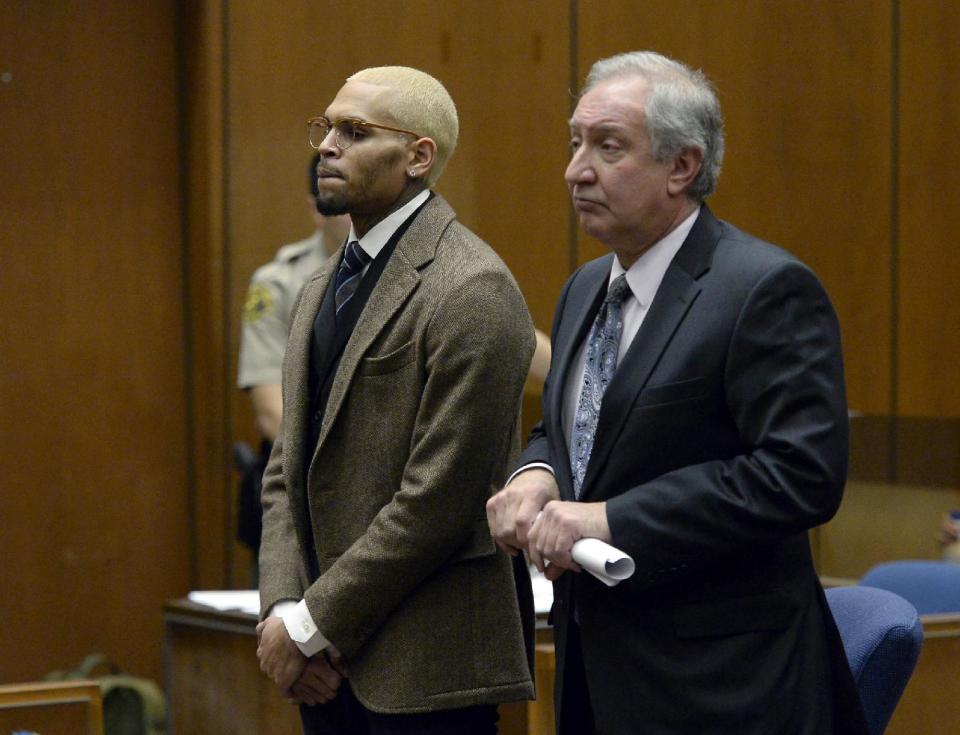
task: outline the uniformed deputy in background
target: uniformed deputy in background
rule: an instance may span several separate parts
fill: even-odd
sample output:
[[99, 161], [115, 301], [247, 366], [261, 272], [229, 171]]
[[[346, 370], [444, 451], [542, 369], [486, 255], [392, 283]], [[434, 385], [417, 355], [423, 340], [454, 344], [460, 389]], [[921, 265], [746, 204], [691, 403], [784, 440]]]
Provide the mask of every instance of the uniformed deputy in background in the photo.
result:
[[238, 445], [237, 464], [242, 476], [238, 512], [238, 538], [255, 552], [259, 549], [260, 529], [260, 505], [259, 501], [261, 478], [282, 418], [281, 367], [292, 318], [292, 311], [299, 290], [306, 281], [342, 243], [350, 229], [350, 216], [324, 217], [316, 209], [318, 154], [312, 158], [308, 170], [309, 192], [305, 197], [316, 228], [309, 238], [280, 247], [274, 260], [257, 269], [251, 280], [243, 308], [242, 329], [239, 357], [238, 386], [248, 393], [254, 410], [257, 428], [262, 440], [259, 455], [244, 445]]
[[239, 360], [238, 386], [249, 393], [255, 414], [258, 430], [265, 441], [272, 443], [276, 436], [282, 414], [282, 401], [280, 392], [281, 366], [296, 297], [304, 282], [344, 240], [350, 228], [349, 216], [325, 217], [316, 211], [317, 178], [316, 167], [319, 156], [313, 156], [308, 171], [310, 191], [306, 198], [317, 229], [309, 238], [281, 247], [274, 260], [259, 268], [253, 275], [245, 301]]

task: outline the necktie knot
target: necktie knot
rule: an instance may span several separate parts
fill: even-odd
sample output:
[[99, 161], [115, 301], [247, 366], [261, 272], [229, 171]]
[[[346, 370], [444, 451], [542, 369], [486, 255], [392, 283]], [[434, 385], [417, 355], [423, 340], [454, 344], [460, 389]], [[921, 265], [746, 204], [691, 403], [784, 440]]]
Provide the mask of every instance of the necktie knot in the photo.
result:
[[358, 241], [354, 240], [349, 243], [346, 248], [336, 276], [335, 293], [336, 312], [339, 313], [342, 308], [353, 296], [359, 285], [363, 270], [372, 258], [360, 246]]
[[346, 265], [353, 272], [361, 271], [371, 259], [367, 252], [360, 247], [359, 241], [353, 240], [348, 245], [345, 251], [344, 258], [344, 262], [341, 266]]
[[607, 303], [621, 304], [630, 293], [630, 288], [625, 276], [625, 274], [620, 274], [610, 285], [604, 301]]

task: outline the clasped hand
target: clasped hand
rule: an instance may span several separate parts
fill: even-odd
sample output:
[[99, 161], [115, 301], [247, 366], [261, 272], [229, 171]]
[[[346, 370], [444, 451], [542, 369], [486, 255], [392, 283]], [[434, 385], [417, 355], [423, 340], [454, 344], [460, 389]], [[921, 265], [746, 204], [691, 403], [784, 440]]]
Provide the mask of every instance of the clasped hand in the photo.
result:
[[557, 579], [565, 570], [580, 572], [580, 566], [571, 558], [571, 551], [574, 543], [582, 538], [592, 537], [610, 542], [610, 532], [606, 517], [605, 503], [564, 502], [559, 500], [559, 489], [552, 473], [546, 470], [535, 468], [520, 473], [498, 493], [488, 500], [486, 507], [488, 523], [492, 536], [499, 547], [511, 555], [526, 550], [532, 563], [551, 580]]
[[272, 616], [257, 625], [258, 645], [257, 654], [261, 670], [271, 678], [283, 694], [298, 704], [316, 705], [326, 703], [334, 698], [347, 672], [342, 654], [332, 645], [319, 654], [308, 659], [291, 640], [281, 617]]

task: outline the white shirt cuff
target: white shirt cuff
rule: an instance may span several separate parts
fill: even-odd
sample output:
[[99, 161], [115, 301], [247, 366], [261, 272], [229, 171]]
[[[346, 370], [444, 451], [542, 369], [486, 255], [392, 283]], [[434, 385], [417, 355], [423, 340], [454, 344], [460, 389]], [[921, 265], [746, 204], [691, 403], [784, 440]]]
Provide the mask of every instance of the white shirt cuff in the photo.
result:
[[296, 607], [297, 603], [295, 600], [283, 600], [274, 604], [267, 616], [268, 617], [282, 617], [290, 610]]
[[540, 462], [532, 462], [521, 467], [512, 473], [505, 484], [508, 485], [512, 482], [514, 478], [525, 471], [538, 468], [547, 470], [548, 471], [555, 476], [555, 473], [552, 467], [548, 464]]
[[294, 604], [290, 601], [277, 603], [274, 607], [272, 613], [280, 615], [290, 637], [304, 655], [309, 658], [315, 655], [330, 645], [328, 641], [318, 629], [309, 613], [305, 600]]

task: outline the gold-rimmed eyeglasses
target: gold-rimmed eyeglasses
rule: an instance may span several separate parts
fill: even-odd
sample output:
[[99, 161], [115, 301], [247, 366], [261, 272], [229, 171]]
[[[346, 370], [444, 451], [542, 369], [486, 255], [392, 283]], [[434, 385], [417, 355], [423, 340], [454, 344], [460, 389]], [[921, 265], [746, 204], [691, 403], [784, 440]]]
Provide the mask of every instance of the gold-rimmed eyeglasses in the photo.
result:
[[409, 130], [370, 122], [355, 118], [342, 118], [331, 122], [325, 115], [308, 119], [309, 144], [314, 148], [319, 150], [332, 128], [335, 132], [335, 144], [342, 150], [347, 150], [355, 142], [367, 134], [366, 128], [375, 128], [409, 135], [420, 138], [419, 134]]

